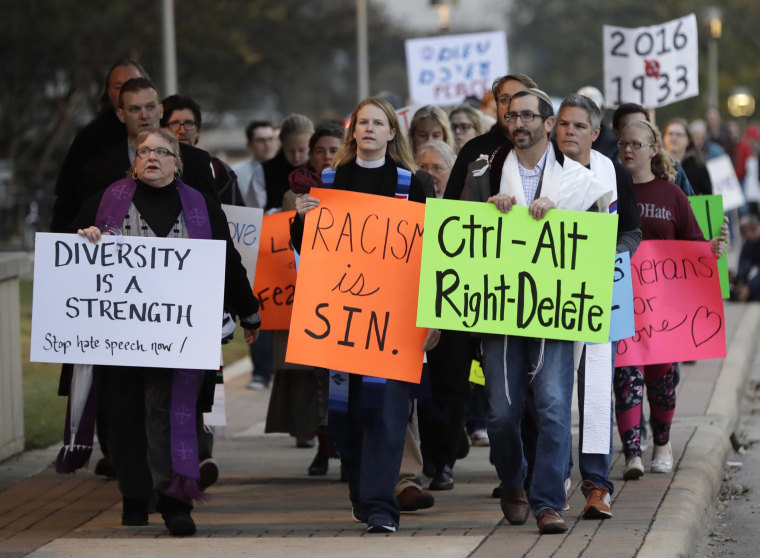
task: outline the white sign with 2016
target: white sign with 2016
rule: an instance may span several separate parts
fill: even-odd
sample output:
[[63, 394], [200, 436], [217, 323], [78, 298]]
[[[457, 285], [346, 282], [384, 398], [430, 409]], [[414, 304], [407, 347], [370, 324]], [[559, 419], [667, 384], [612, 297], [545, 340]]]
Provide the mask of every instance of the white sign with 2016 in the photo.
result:
[[604, 47], [604, 72], [606, 105], [612, 109], [623, 103], [636, 103], [648, 108], [655, 108], [698, 95], [698, 67], [697, 24], [695, 14], [687, 16], [658, 25], [635, 28], [628, 28], [603, 25]]

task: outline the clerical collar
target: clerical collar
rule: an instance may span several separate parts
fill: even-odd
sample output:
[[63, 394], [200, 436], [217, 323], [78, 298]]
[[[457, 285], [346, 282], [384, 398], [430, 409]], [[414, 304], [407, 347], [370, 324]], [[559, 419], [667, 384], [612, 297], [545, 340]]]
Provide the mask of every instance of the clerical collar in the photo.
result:
[[362, 159], [357, 155], [356, 160], [357, 165], [364, 168], [379, 168], [385, 165], [385, 156], [380, 159], [372, 161], [366, 161]]

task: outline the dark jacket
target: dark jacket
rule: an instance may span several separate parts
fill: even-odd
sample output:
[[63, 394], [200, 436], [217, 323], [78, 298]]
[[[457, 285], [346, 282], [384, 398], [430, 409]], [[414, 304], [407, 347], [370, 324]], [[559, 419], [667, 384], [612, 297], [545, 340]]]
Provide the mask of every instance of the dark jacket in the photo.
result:
[[86, 197], [82, 198], [78, 191], [83, 181], [85, 167], [88, 162], [123, 142], [126, 135], [126, 127], [118, 118], [113, 110], [109, 109], [80, 130], [74, 138], [61, 167], [56, 184], [55, 193], [57, 197], [53, 209], [53, 215], [50, 227], [52, 232], [62, 232], [66, 230], [77, 213]]
[[289, 189], [288, 177], [296, 168], [287, 161], [282, 150], [281, 150], [271, 159], [261, 164], [264, 174], [267, 199], [265, 210], [282, 207], [284, 193]]
[[488, 132], [472, 139], [463, 146], [452, 168], [444, 195], [444, 199], [460, 199], [466, 179], [468, 166], [482, 154], [491, 155], [500, 147], [510, 143], [506, 136], [505, 130], [495, 123]]

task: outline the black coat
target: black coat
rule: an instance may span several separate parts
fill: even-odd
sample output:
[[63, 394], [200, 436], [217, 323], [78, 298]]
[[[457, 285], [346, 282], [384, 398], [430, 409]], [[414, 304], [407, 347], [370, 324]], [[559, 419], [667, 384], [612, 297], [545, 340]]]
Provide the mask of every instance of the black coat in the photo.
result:
[[287, 161], [281, 149], [273, 158], [261, 164], [264, 174], [267, 199], [265, 210], [282, 207], [283, 199], [285, 193], [289, 188], [288, 176], [296, 168]]
[[497, 123], [486, 133], [476, 137], [467, 142], [462, 148], [451, 171], [444, 195], [444, 199], [460, 199], [464, 187], [468, 166], [473, 162], [482, 154], [492, 155], [499, 147], [509, 143], [504, 130]]
[[83, 202], [88, 197], [82, 197], [79, 192], [84, 178], [84, 170], [87, 163], [123, 142], [126, 135], [126, 127], [118, 118], [113, 110], [109, 109], [91, 122], [77, 133], [68, 151], [60, 170], [56, 184], [55, 193], [57, 197], [54, 205], [52, 221], [50, 228], [52, 232], [65, 232], [79, 210]]

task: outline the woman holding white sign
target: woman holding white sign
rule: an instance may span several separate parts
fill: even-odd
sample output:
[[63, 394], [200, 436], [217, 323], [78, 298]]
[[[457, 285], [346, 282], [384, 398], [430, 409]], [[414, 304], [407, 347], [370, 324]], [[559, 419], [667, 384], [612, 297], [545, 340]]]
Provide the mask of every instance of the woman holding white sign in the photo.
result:
[[[199, 470], [195, 415], [204, 371], [164, 368], [103, 366], [100, 374], [98, 395], [110, 427], [108, 440], [110, 453], [123, 497], [122, 525], [148, 525], [148, 508], [155, 489], [158, 494], [158, 508], [170, 533], [176, 537], [195, 534], [196, 528], [190, 514], [194, 499], [203, 499], [204, 495], [198, 486]], [[77, 230], [78, 234], [97, 244], [103, 234], [145, 237], [216, 239], [226, 241], [224, 308], [240, 316], [246, 339], [250, 344], [257, 338], [260, 324], [257, 299], [253, 295], [238, 253], [231, 242], [226, 218], [218, 205], [180, 180], [182, 166], [177, 139], [167, 130], [162, 129], [152, 132], [143, 132], [138, 137], [132, 176], [116, 182], [87, 201], [74, 222], [78, 226], [95, 223]]]
[[[663, 147], [661, 137], [656, 127], [644, 120], [634, 120], [624, 126], [618, 144], [620, 161], [632, 175], [641, 219], [643, 240], [688, 240], [704, 242], [704, 238], [687, 198], [673, 180], [676, 173]], [[614, 382], [616, 419], [626, 459], [623, 479], [630, 480], [639, 478], [645, 473], [641, 458], [641, 408], [645, 384], [650, 405], [654, 447], [651, 471], [656, 474], [672, 472], [673, 458], [669, 436], [676, 403], [674, 363], [659, 364], [616, 368]], [[722, 236], [711, 240], [713, 253], [717, 259], [724, 253], [728, 234], [727, 226], [723, 225]]]
[[[340, 372], [330, 371], [330, 409], [328, 423], [330, 440], [340, 455], [343, 469], [347, 477], [354, 518], [366, 524], [368, 533], [391, 533], [397, 530], [400, 517], [400, 508], [395, 496], [395, 489], [399, 474], [409, 413], [410, 384], [402, 381], [365, 382], [360, 374], [348, 374], [348, 383]], [[368, 194], [400, 198], [421, 203], [434, 196], [433, 179], [425, 173], [418, 173], [408, 144], [393, 107], [385, 100], [378, 98], [367, 98], [353, 111], [344, 141], [332, 162], [333, 169], [323, 170], [322, 181], [325, 186]], [[291, 224], [291, 239], [296, 250], [300, 252], [306, 214], [321, 204], [319, 199], [306, 194], [296, 199], [297, 218]], [[425, 343], [424, 351], [432, 348], [438, 341], [438, 330], [431, 330]]]

